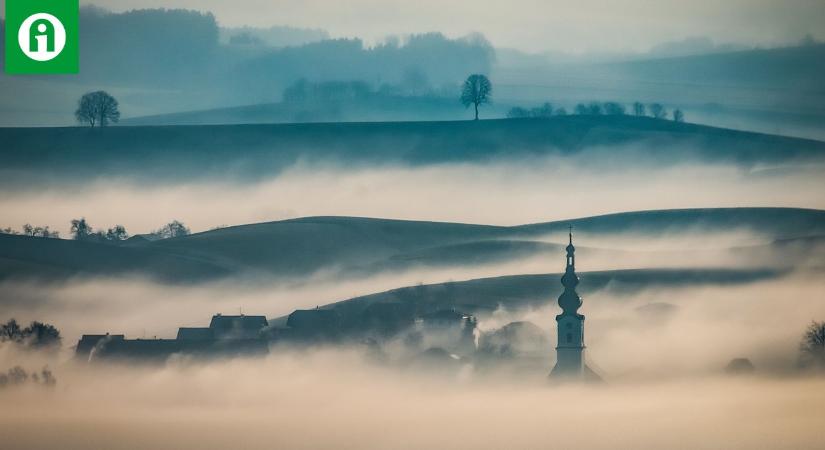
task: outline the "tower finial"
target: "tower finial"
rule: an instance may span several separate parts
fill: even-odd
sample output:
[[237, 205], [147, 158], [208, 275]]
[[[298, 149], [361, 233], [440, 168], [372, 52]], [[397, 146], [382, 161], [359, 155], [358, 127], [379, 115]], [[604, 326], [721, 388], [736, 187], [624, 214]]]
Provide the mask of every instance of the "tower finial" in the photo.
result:
[[572, 224], [569, 224], [569, 242], [572, 246]]

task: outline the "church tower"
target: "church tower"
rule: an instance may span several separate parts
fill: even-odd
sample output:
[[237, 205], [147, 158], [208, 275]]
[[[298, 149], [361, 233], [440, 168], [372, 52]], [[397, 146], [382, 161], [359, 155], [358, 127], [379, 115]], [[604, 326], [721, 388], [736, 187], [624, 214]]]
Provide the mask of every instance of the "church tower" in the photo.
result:
[[583, 379], [598, 379], [598, 375], [587, 367], [584, 358], [584, 324], [585, 316], [577, 312], [582, 305], [582, 300], [576, 291], [579, 279], [575, 271], [575, 248], [572, 242], [572, 227], [569, 234], [569, 244], [566, 248], [566, 267], [565, 272], [561, 279], [565, 291], [558, 297], [558, 303], [563, 312], [556, 316], [557, 326], [557, 362], [550, 375], [554, 378]]

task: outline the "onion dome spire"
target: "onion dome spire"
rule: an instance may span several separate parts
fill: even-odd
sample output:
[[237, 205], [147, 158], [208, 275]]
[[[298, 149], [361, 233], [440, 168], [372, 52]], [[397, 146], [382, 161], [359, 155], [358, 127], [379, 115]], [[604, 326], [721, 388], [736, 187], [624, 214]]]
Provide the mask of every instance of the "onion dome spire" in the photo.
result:
[[575, 248], [572, 241], [572, 224], [569, 231], [569, 243], [566, 249], [566, 269], [564, 274], [561, 279], [561, 282], [564, 287], [564, 291], [557, 300], [563, 311], [562, 315], [578, 315], [577, 310], [582, 306], [582, 300], [575, 289], [579, 282], [579, 279], [575, 271]]

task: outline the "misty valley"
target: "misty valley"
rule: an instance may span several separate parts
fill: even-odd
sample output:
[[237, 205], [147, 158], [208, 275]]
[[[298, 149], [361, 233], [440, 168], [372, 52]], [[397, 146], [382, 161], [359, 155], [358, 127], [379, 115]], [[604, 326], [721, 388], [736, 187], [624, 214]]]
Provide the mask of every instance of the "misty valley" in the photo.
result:
[[[39, 5], [7, 0], [2, 21], [4, 74], [0, 75], [0, 449], [320, 448], [821, 449], [825, 394], [825, 105], [823, 6], [804, 2], [663, 3], [629, 0], [621, 5], [518, 2], [512, 5], [419, 2], [268, 2], [120, 1], [45, 0]], [[14, 59], [33, 54], [43, 62], [76, 57], [76, 74]], [[14, 8], [49, 8], [25, 19]], [[68, 20], [62, 6], [78, 14]]]

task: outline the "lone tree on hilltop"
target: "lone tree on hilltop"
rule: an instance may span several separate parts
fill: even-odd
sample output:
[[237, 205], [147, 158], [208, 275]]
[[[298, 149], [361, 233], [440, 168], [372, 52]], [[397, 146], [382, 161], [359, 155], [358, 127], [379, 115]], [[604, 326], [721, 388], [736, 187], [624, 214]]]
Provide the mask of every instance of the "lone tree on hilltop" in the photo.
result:
[[79, 101], [77, 110], [75, 116], [78, 122], [82, 124], [88, 123], [92, 129], [96, 125], [102, 127], [106, 126], [111, 122], [117, 123], [119, 121], [120, 113], [118, 109], [118, 101], [105, 91], [95, 91], [83, 95]]
[[646, 109], [644, 104], [638, 101], [633, 103], [633, 111], [634, 115], [639, 117], [647, 115], [646, 114]]
[[490, 81], [485, 75], [479, 74], [473, 74], [466, 79], [463, 85], [460, 99], [465, 108], [472, 104], [475, 110], [475, 120], [478, 120], [478, 109], [481, 104], [489, 103], [491, 99], [492, 86]]

